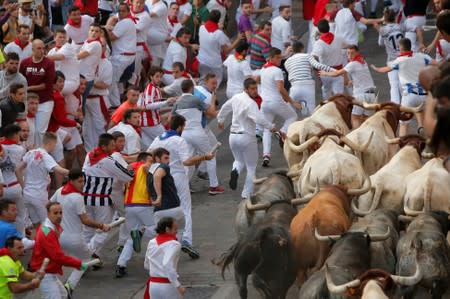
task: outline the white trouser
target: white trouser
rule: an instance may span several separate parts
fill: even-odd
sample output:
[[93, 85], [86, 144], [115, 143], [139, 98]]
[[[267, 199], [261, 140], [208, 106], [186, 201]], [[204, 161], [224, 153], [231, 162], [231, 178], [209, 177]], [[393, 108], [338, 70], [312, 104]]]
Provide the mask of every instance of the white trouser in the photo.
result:
[[74, 150], [77, 145], [81, 145], [83, 143], [78, 129], [77, 127], [61, 127], [60, 129], [64, 130], [65, 131], [69, 134], [71, 138], [70, 139], [67, 143], [64, 144], [64, 148], [67, 150]]
[[[182, 136], [195, 150], [196, 153], [203, 154], [211, 152], [212, 147], [210, 144], [210, 140], [208, 135], [203, 128], [189, 129], [184, 128]], [[216, 158], [205, 162], [209, 178], [210, 187], [216, 187], [219, 185], [216, 170]]]
[[299, 81], [292, 83], [289, 93], [290, 97], [295, 101], [300, 103], [302, 100], [306, 101], [306, 111], [302, 111], [302, 115], [310, 115], [314, 111], [315, 107], [315, 80], [306, 80], [304, 81]]
[[56, 274], [45, 274], [44, 278], [41, 280], [39, 288], [40, 291], [42, 296], [41, 298], [44, 299], [66, 299], [67, 297], [67, 292], [63, 285]]
[[253, 192], [254, 187], [253, 180], [255, 174], [258, 158], [258, 154], [257, 141], [255, 136], [252, 131], [251, 134], [230, 134], [229, 140], [230, 148], [234, 157], [233, 168], [237, 170], [240, 175], [245, 167], [247, 172], [243, 190], [241, 194], [242, 198], [248, 198]]
[[170, 283], [163, 283], [151, 282], [150, 285], [149, 289], [150, 297], [152, 299], [181, 299], [182, 297], [175, 286]]
[[222, 65], [214, 67], [200, 63], [199, 64], [199, 71], [201, 78], [201, 80], [203, 80], [207, 74], [215, 74], [217, 79], [218, 85], [219, 87], [223, 78], [223, 69]]
[[98, 137], [102, 134], [106, 132], [105, 128], [106, 122], [102, 114], [100, 103], [100, 98], [98, 97], [96, 98], [88, 98], [86, 102], [85, 115], [83, 123], [83, 128], [82, 133], [84, 141], [84, 146], [87, 153], [97, 146], [98, 141]]
[[22, 189], [20, 185], [21, 184], [17, 184], [9, 187], [4, 187], [3, 194], [2, 198], [11, 200], [15, 202], [17, 210], [17, 215], [14, 224], [18, 232], [25, 235], [26, 222], [26, 218], [28, 217], [27, 209], [26, 209], [22, 195]]
[[113, 55], [110, 59], [112, 65], [113, 73], [112, 77], [113, 81], [110, 87], [110, 95], [109, 99], [112, 106], [119, 106], [121, 102], [120, 101], [119, 81], [125, 70], [129, 66], [135, 61], [135, 56], [117, 55]]
[[420, 28], [421, 31], [423, 27], [426, 23], [426, 17], [424, 16], [410, 16], [406, 18], [405, 23], [406, 30], [405, 34], [405, 38], [406, 38], [410, 39], [412, 47], [411, 51], [415, 52], [418, 51], [419, 46], [416, 31], [417, 28]]
[[[118, 216], [121, 217], [125, 217], [125, 209], [123, 200], [124, 194], [124, 185], [119, 182], [114, 182], [111, 194], [111, 198], [113, 203], [114, 211], [117, 212]], [[119, 246], [124, 245], [127, 239], [128, 239], [129, 233], [126, 223], [120, 225], [119, 232], [119, 236], [117, 244]], [[118, 186], [115, 186], [115, 184], [121, 184], [122, 188]]]
[[[210, 130], [208, 126], [207, 125], [204, 129], [206, 134], [207, 134], [211, 148], [213, 148], [218, 142], [216, 137], [212, 131]], [[205, 161], [202, 161], [198, 166], [198, 171], [205, 172], [207, 172], [207, 165]]]
[[160, 220], [165, 217], [171, 217], [175, 219], [177, 223], [178, 230], [177, 237], [178, 241], [184, 239], [182, 238], [185, 228], [185, 219], [183, 211], [181, 207], [182, 206], [180, 206], [175, 208], [164, 210], [159, 210], [154, 212], [154, 216], [155, 224], [156, 226]]
[[49, 121], [53, 110], [54, 104], [53, 100], [42, 103], [40, 103], [35, 118], [36, 120], [35, 125], [36, 123], [34, 141], [36, 147], [37, 147], [41, 146], [43, 136], [45, 132], [47, 132]]
[[315, 27], [312, 20], [311, 20], [309, 21], [308, 22], [308, 26], [309, 38], [308, 42], [307, 51], [308, 54], [311, 53], [315, 42], [318, 38], [320, 34], [316, 26]]
[[[104, 245], [108, 236], [108, 233], [100, 231], [97, 231], [97, 229], [85, 226], [83, 226], [83, 234], [85, 241], [88, 245], [88, 248], [92, 249], [92, 252], [99, 254], [98, 253]], [[93, 220], [97, 222], [104, 223], [110, 223], [112, 219], [113, 212], [111, 206], [91, 206], [87, 205], [86, 208], [87, 215]]]
[[[60, 243], [63, 250], [67, 255], [73, 256], [80, 259], [84, 262], [88, 262], [92, 254], [94, 253], [84, 241], [83, 237], [82, 232], [76, 233], [67, 233], [65, 230], [60, 237]], [[75, 288], [78, 284], [85, 271], [74, 269], [73, 270], [67, 279], [67, 280], [72, 288]]]
[[400, 84], [397, 70], [393, 70], [389, 72], [388, 73], [388, 77], [390, 85], [390, 92], [391, 102], [393, 102], [397, 104], [401, 104], [400, 103], [401, 96], [400, 98], [401, 93]]
[[141, 127], [142, 133], [142, 139], [141, 137], [142, 143], [142, 148], [143, 150], [147, 150], [148, 148], [152, 143], [154, 139], [166, 131], [164, 128], [161, 124], [157, 124], [159, 125], [148, 127]]
[[[280, 131], [286, 134], [289, 125], [296, 121], [297, 115], [293, 107], [289, 104], [283, 101], [263, 101], [261, 107], [261, 111], [264, 117], [268, 122], [273, 123], [275, 117], [278, 116], [284, 119], [284, 123]], [[272, 132], [265, 127], [263, 137], [263, 155], [270, 155], [271, 151], [271, 142]]]
[[336, 77], [328, 77], [322, 76], [320, 77], [322, 84], [322, 92], [323, 100], [326, 100], [334, 94], [343, 93], [344, 89], [344, 79], [342, 76]]
[[143, 66], [143, 60], [147, 58], [147, 55], [144, 50], [142, 46], [137, 46], [136, 50], [135, 63], [135, 69], [134, 71], [132, 84], [137, 85], [139, 84], [141, 77], [141, 73]]
[[79, 79], [77, 80], [70, 80], [66, 79], [64, 82], [64, 86], [62, 91], [62, 95], [66, 97], [66, 96], [71, 95], [78, 89], [80, 84]]
[[177, 193], [180, 199], [180, 205], [183, 211], [185, 219], [185, 230], [183, 234], [183, 239], [191, 244], [192, 244], [192, 229], [191, 206], [191, 195], [189, 185], [189, 181], [187, 176], [185, 172], [176, 172], [172, 173], [177, 191]]
[[30, 194], [31, 192], [27, 192], [27, 190], [24, 190], [24, 203], [27, 210], [30, 218], [33, 224], [37, 224], [42, 222], [46, 219], [47, 215], [46, 205], [48, 202], [48, 193], [46, 190], [47, 185], [42, 187], [46, 189], [39, 192], [33, 192], [35, 194]]
[[[150, 238], [152, 238], [156, 235], [155, 230], [155, 224], [154, 217], [153, 213], [154, 207], [150, 206], [133, 206], [129, 207], [125, 207], [126, 214], [126, 221], [129, 232], [140, 229], [144, 225], [145, 229], [144, 235]], [[129, 236], [120, 255], [118, 259], [117, 265], [121, 266], [126, 267], [127, 263], [131, 258], [133, 253], [133, 241], [130, 235]]]
[[[360, 94], [355, 94], [353, 95], [356, 100], [365, 102], [370, 104], [375, 102], [375, 94], [373, 93], [362, 93]], [[357, 116], [364, 115], [368, 116], [373, 114], [374, 112], [373, 110], [365, 109], [359, 106], [355, 105], [354, 105], [352, 110], [352, 114]]]
[[71, 137], [68, 132], [60, 128], [56, 131], [57, 139], [55, 148], [52, 152], [48, 153], [53, 157], [55, 161], [59, 163], [64, 160], [64, 149], [63, 142], [67, 137]]

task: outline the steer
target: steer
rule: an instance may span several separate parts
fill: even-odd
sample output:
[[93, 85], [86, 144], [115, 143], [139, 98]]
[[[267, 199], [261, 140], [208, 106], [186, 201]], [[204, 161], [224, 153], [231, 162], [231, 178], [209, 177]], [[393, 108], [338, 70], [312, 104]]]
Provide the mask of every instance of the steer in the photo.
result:
[[449, 198], [450, 190], [450, 175], [443, 165], [443, 160], [440, 158], [435, 158], [430, 160], [421, 168], [408, 175], [406, 178], [406, 189], [404, 199], [404, 210], [407, 215], [416, 215], [421, 213], [424, 211], [437, 211], [441, 210], [450, 213], [450, 202]]
[[[419, 285], [431, 291], [433, 299], [441, 298], [447, 289], [450, 281], [450, 262], [449, 247], [446, 238], [450, 225], [448, 218], [448, 213], [440, 211], [438, 212], [427, 212], [416, 217], [409, 225], [405, 233], [400, 239], [397, 245], [397, 275], [411, 275], [417, 267], [422, 269], [423, 276], [419, 283]], [[408, 299], [412, 297], [415, 290], [415, 286], [410, 286], [405, 289], [403, 298]], [[414, 258], [417, 257], [417, 262]]]
[[399, 120], [410, 120], [414, 114], [422, 109], [422, 107], [414, 108], [405, 107], [394, 103], [385, 103], [381, 104], [365, 104], [365, 107], [372, 109], [379, 109], [376, 113], [363, 122], [361, 126], [346, 135], [354, 144], [365, 144], [373, 134], [373, 139], [370, 147], [359, 153], [354, 153], [360, 156], [363, 167], [368, 175], [372, 175], [387, 163], [398, 150], [398, 145], [388, 144], [385, 139], [388, 138], [394, 138], [398, 125]]
[[316, 229], [323, 233], [336, 235], [341, 234], [347, 231], [351, 223], [349, 215], [350, 211], [350, 196], [359, 191], [357, 190], [352, 190], [340, 185], [334, 185], [326, 187], [316, 194], [304, 208], [300, 210], [292, 221], [290, 226], [292, 241], [296, 254], [297, 280], [299, 286], [313, 273], [321, 268], [329, 252], [330, 248], [327, 243], [321, 242], [314, 237], [314, 230]]
[[370, 177], [372, 183], [372, 187], [370, 191], [360, 196], [358, 202], [358, 208], [353, 207], [354, 212], [361, 216], [369, 214], [376, 208], [385, 208], [392, 209], [400, 213], [403, 213], [403, 199], [406, 188], [406, 176], [418, 169], [422, 166], [421, 158], [421, 154], [425, 146], [425, 139], [418, 135], [408, 135], [403, 137], [394, 139], [386, 140], [392, 144], [399, 144], [401, 148], [399, 152], [393, 156], [391, 160], [384, 166]]

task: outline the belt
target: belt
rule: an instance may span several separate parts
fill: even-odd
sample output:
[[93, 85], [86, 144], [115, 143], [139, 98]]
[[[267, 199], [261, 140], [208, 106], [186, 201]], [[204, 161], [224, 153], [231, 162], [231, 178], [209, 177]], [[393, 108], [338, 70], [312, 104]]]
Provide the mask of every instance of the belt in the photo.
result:
[[331, 67], [337, 70], [339, 70], [343, 68], [343, 65], [342, 64], [333, 66]]
[[413, 91], [409, 92], [416, 95], [418, 95], [423, 96], [428, 94], [426, 93], [418, 93]]
[[161, 283], [165, 283], [169, 284], [170, 282], [168, 278], [164, 277], [150, 277], [149, 280], [150, 282]]
[[372, 89], [369, 89], [363, 93], [374, 94], [375, 94], [375, 90], [376, 91], [374, 88], [370, 88]]
[[232, 134], [244, 134], [244, 132], [229, 132]]
[[83, 42], [75, 42], [76, 45], [83, 45], [85, 43]]
[[120, 55], [127, 56], [134, 56], [137, 54], [134, 52], [122, 52], [124, 53], [120, 53]]
[[7, 184], [4, 185], [5, 188], [11, 187], [16, 185], [20, 183], [18, 181], [14, 181], [14, 182]]
[[411, 14], [407, 16], [407, 18], [418, 17], [418, 16], [422, 17], [426, 16], [422, 14]]
[[83, 196], [99, 197], [102, 198], [109, 198], [110, 196], [111, 195], [105, 194], [96, 194], [86, 193], [82, 193]]
[[173, 74], [173, 72], [168, 70], [165, 70], [164, 68], [163, 72], [164, 70], [164, 74], [168, 74], [169, 75]]

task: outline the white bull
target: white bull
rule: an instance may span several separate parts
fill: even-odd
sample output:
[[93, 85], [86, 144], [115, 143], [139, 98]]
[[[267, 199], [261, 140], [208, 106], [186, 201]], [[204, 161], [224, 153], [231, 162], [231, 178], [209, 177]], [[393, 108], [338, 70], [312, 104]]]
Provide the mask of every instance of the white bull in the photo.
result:
[[408, 175], [406, 178], [406, 190], [404, 198], [404, 210], [407, 215], [414, 216], [426, 211], [444, 211], [450, 214], [450, 200], [449, 196], [450, 192], [450, 174], [444, 167], [442, 158], [435, 158], [430, 160], [421, 168]]

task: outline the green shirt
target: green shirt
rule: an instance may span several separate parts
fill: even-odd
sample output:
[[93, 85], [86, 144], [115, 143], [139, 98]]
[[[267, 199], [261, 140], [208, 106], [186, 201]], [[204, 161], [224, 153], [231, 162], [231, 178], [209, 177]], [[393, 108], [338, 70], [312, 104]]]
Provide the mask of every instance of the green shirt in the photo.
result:
[[[202, 6], [198, 8], [196, 6], [192, 5], [192, 13], [186, 25], [187, 28], [192, 31], [194, 38], [195, 36], [198, 41], [198, 34], [199, 28], [202, 24], [208, 20], [209, 16], [209, 12], [205, 5], [202, 4]], [[195, 17], [199, 22], [198, 26], [194, 26], [193, 18], [194, 19]]]
[[5, 255], [0, 257], [0, 298], [5, 299], [12, 299], [13, 295], [8, 286], [8, 283], [13, 282], [18, 282], [20, 274], [25, 271], [20, 261], [21, 260], [14, 261], [9, 255]]

